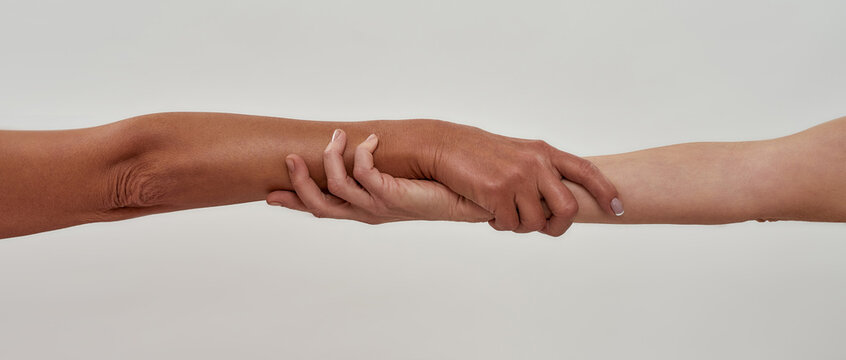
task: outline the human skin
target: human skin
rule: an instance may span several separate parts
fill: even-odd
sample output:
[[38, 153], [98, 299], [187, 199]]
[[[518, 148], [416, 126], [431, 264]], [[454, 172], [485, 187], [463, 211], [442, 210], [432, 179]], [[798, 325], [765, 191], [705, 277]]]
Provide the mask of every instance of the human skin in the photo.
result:
[[[260, 200], [273, 190], [292, 189], [285, 167], [285, 156], [292, 153], [300, 154], [320, 188], [327, 188], [321, 156], [325, 141], [335, 128], [345, 128], [352, 144], [360, 142], [373, 132], [382, 139], [379, 149], [373, 153], [375, 163], [381, 171], [402, 178], [436, 180], [450, 189], [454, 198], [463, 197], [492, 214], [491, 225], [498, 230], [537, 231], [559, 236], [569, 227], [578, 209], [575, 198], [560, 181], [563, 176], [581, 183], [600, 199], [601, 208], [613, 215], [611, 203], [618, 195], [613, 185], [588, 161], [560, 151], [541, 142], [505, 137], [467, 126], [427, 119], [350, 122], [326, 122], [224, 113], [173, 112], [144, 115], [93, 128], [50, 131], [0, 131], [0, 238], [29, 234], [92, 222], [121, 220], [155, 213]], [[548, 219], [541, 207], [543, 197], [554, 214]], [[351, 150], [343, 160], [347, 169], [353, 169]]]
[[[575, 222], [637, 224], [657, 223], [678, 224], [724, 224], [751, 220], [766, 221], [786, 220], [846, 222], [846, 117], [830, 121], [794, 135], [764, 141], [687, 143], [613, 155], [588, 157], [617, 187], [626, 204], [626, 216], [609, 216], [583, 187], [566, 180], [562, 180], [575, 195], [580, 209]], [[363, 170], [353, 175], [364, 186], [359, 190], [370, 193], [372, 201], [361, 195], [364, 200], [392, 206], [360, 206], [358, 200], [346, 195], [355, 191], [355, 182], [346, 181], [329, 195], [323, 195], [304, 168], [295, 168], [291, 175], [296, 193], [288, 191], [277, 191], [268, 195], [268, 203], [308, 212], [319, 213], [321, 217], [334, 217], [374, 223], [405, 220], [403, 214], [415, 209], [424, 211], [416, 215], [423, 218], [436, 216], [435, 211], [447, 212], [456, 219], [473, 222], [489, 221], [491, 217], [459, 202], [450, 208], [451, 199], [438, 187], [427, 187], [425, 192], [401, 179], [396, 179], [383, 174], [381, 181], [374, 181], [379, 175], [372, 162], [364, 161]], [[346, 170], [325, 160], [327, 174], [343, 178]], [[367, 157], [360, 155], [375, 146], [366, 142], [357, 148], [356, 162]], [[339, 150], [330, 143], [323, 155], [339, 157]], [[291, 155], [288, 160], [301, 161], [296, 155]]]
[[761, 141], [688, 143], [650, 149], [617, 155], [589, 157], [618, 187], [626, 204], [626, 215], [622, 217], [606, 217], [589, 199], [586, 192], [574, 183], [567, 184], [577, 197], [580, 207], [576, 222], [643, 224], [648, 223], [691, 224], [720, 224], [756, 220], [788, 220], [834, 222], [846, 222], [846, 117], [841, 117], [789, 136]]

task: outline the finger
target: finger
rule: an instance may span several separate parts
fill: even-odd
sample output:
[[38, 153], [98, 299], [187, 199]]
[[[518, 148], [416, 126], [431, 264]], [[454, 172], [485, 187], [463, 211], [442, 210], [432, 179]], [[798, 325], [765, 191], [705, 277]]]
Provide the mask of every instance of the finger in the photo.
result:
[[456, 204], [449, 220], [453, 221], [482, 222], [493, 220], [493, 215], [488, 211], [468, 199], [456, 194], [457, 198]]
[[499, 231], [513, 231], [517, 229], [520, 223], [516, 205], [513, 201], [509, 203], [502, 203], [494, 209], [494, 220], [489, 221], [489, 224], [495, 229]]
[[373, 153], [378, 145], [378, 138], [375, 134], [371, 134], [365, 141], [358, 145], [355, 151], [354, 170], [354, 178], [373, 196], [381, 197], [386, 190], [386, 181], [392, 178], [390, 175], [380, 173], [374, 166]]
[[539, 185], [539, 189], [551, 213], [551, 215], [541, 232], [551, 236], [559, 236], [565, 233], [567, 229], [571, 226], [579, 208], [577, 200], [567, 187], [559, 180], [554, 176], [549, 176], [542, 181]]
[[572, 226], [573, 222], [572, 220], [566, 220], [566, 218], [560, 217], [554, 220], [550, 219], [545, 227], [540, 232], [550, 236], [557, 237], [562, 235]]
[[291, 154], [286, 158], [286, 162], [288, 169], [292, 185], [297, 195], [302, 202], [313, 215], [320, 218], [324, 217], [353, 219], [355, 216], [353, 209], [348, 206], [343, 206], [343, 201], [331, 201], [329, 197], [323, 193], [314, 181], [310, 176], [306, 165], [304, 161], [299, 155]]
[[519, 216], [520, 224], [514, 231], [518, 233], [525, 233], [542, 230], [547, 222], [541, 203], [540, 194], [535, 193], [533, 194], [527, 194], [517, 197], [516, 202]]
[[427, 180], [414, 180], [400, 179], [406, 180], [418, 186], [415, 186], [428, 196], [435, 195], [440, 199], [435, 202], [441, 204], [434, 212], [435, 215], [427, 220], [442, 220], [468, 222], [478, 223], [479, 222], [486, 222], [494, 218], [490, 212], [468, 199], [454, 192], [446, 186], [438, 182]]
[[352, 177], [348, 176], [344, 162], [343, 155], [347, 139], [345, 132], [339, 129], [334, 132], [332, 139], [323, 152], [324, 167], [327, 178], [327, 185], [330, 192], [335, 195], [359, 207], [366, 208], [371, 207], [373, 200], [370, 194], [361, 187]]
[[624, 211], [616, 188], [601, 172], [593, 163], [587, 160], [559, 150], [556, 155], [553, 155], [553, 162], [560, 173], [566, 178], [585, 187], [593, 196], [603, 210], [612, 215], [621, 216]]
[[274, 206], [280, 206], [285, 207], [296, 210], [302, 211], [309, 212], [307, 207], [305, 205], [293, 191], [280, 190], [278, 191], [274, 191], [268, 194], [266, 201], [269, 205]]

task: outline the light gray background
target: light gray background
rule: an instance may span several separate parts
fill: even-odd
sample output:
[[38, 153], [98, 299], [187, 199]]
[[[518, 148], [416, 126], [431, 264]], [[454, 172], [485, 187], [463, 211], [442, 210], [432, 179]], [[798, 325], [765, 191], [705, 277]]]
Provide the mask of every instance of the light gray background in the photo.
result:
[[[632, 226], [576, 225], [562, 238], [495, 232], [486, 225], [414, 222], [373, 227], [352, 222], [317, 220], [307, 215], [254, 203], [153, 216], [112, 224], [96, 224], [0, 241], [0, 358], [5, 359], [562, 359], [841, 359], [846, 357], [846, 233], [843, 224], [782, 223], [717, 226]], [[583, 155], [606, 154], [687, 141], [760, 139], [785, 135], [846, 114], [846, 1], [452, 1], [132, 1], [3, 1], [0, 16], [0, 129], [53, 129], [92, 126], [161, 110], [221, 111], [328, 120], [440, 118], [514, 136], [543, 139], [564, 150]]]

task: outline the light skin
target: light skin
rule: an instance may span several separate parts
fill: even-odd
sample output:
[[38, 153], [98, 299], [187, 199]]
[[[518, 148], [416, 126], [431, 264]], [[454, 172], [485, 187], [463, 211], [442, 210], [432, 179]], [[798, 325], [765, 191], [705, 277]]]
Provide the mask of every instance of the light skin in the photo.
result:
[[[788, 220], [846, 222], [846, 117], [830, 121], [793, 135], [764, 141], [692, 143], [667, 146], [622, 154], [588, 157], [616, 186], [626, 204], [625, 216], [610, 216], [583, 187], [567, 180], [563, 181], [576, 197], [580, 209], [575, 222], [639, 224], [654, 223], [685, 224], [724, 224], [751, 220], [766, 221]], [[450, 220], [476, 222], [487, 221], [492, 218], [483, 209], [456, 201], [445, 188], [425, 185], [379, 173], [367, 155], [378, 146], [377, 138], [366, 141], [356, 148], [354, 178], [361, 186], [347, 176], [346, 170], [339, 163], [346, 140], [341, 131], [324, 151], [326, 174], [343, 180], [326, 195], [314, 183], [305, 167], [289, 167], [295, 191], [277, 191], [268, 195], [267, 202], [274, 204], [327, 217], [349, 219], [373, 223], [406, 220], [410, 218], [436, 220], [447, 214]], [[298, 155], [290, 155], [288, 159], [296, 164], [302, 162]], [[371, 206], [373, 202], [390, 205]]]
[[[450, 197], [485, 210], [494, 229], [521, 232], [538, 231], [555, 236], [564, 234], [578, 211], [578, 203], [560, 179], [564, 177], [580, 183], [596, 197], [599, 209], [613, 216], [611, 201], [619, 196], [615, 187], [591, 162], [556, 149], [542, 142], [511, 138], [489, 133], [477, 128], [436, 120], [423, 119], [350, 122], [325, 122], [225, 113], [174, 112], [144, 115], [105, 125], [83, 129], [47, 131], [0, 131], [0, 222], [0, 238], [24, 235], [93, 222], [121, 220], [156, 213], [261, 200], [274, 190], [293, 190], [284, 159], [290, 154], [301, 154], [301, 169], [306, 169], [321, 189], [327, 189], [322, 152], [327, 137], [337, 128], [343, 128], [351, 146], [360, 143], [371, 133], [379, 135], [379, 147], [373, 153], [373, 161], [380, 171], [398, 178], [435, 180], [424, 184], [450, 190]], [[348, 171], [353, 169], [353, 150], [347, 150], [341, 162]], [[542, 209], [544, 202], [553, 212], [548, 218]]]
[[[498, 174], [511, 173], [516, 184], [538, 182], [539, 176], [517, 177], [521, 168], [530, 174], [543, 174], [543, 169], [567, 172], [549, 161], [543, 166], [532, 166], [530, 159], [548, 159], [557, 152], [541, 142], [500, 137], [477, 129], [431, 120], [381, 121], [353, 123], [315, 122], [245, 115], [212, 113], [165, 113], [142, 116], [94, 128], [56, 131], [0, 131], [0, 211], [0, 239], [97, 221], [111, 221], [188, 208], [229, 204], [260, 199], [327, 217], [349, 218], [370, 223], [416, 219], [490, 222], [496, 227], [494, 210], [457, 193], [445, 184], [412, 178], [432, 178], [434, 173], [460, 175], [441, 175], [446, 183], [474, 176], [472, 159], [489, 159], [475, 168], [497, 166], [505, 170], [492, 171], [481, 190], [507, 190]], [[615, 155], [591, 157], [589, 162], [576, 162], [574, 168], [582, 170], [581, 178], [604, 184], [591, 190], [565, 179], [562, 183], [575, 196], [576, 202], [536, 192], [544, 217], [551, 215], [548, 199], [563, 199], [568, 211], [579, 210], [576, 222], [714, 224], [754, 220], [846, 221], [846, 118], [840, 118], [790, 136], [765, 141], [682, 144]], [[498, 152], [511, 152], [522, 149], [522, 157], [512, 157], [512, 168], [490, 162]], [[626, 216], [614, 216], [608, 202], [616, 196], [626, 201]], [[467, 146], [443, 144], [447, 134], [463, 134], [457, 138], [476, 137]], [[336, 142], [320, 152], [326, 135], [335, 127], [344, 127]], [[609, 178], [623, 191], [607, 191]], [[358, 183], [345, 175], [354, 167], [362, 169], [351, 172]], [[369, 133], [378, 135], [357, 147]], [[567, 153], [553, 162], [575, 158]], [[521, 206], [512, 203], [522, 222]], [[347, 207], [343, 213], [327, 207]], [[483, 151], [476, 157], [470, 152], [475, 149]], [[549, 234], [549, 220], [542, 229]], [[502, 192], [513, 198], [517, 192]], [[596, 176], [598, 169], [608, 177]], [[294, 140], [285, 135], [298, 134]]]

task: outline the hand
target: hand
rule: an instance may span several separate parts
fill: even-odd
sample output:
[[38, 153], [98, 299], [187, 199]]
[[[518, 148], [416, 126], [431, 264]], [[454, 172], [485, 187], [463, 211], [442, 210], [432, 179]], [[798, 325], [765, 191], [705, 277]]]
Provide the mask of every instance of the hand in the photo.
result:
[[[622, 216], [623, 209], [616, 189], [591, 162], [557, 149], [542, 141], [534, 141], [500, 136], [473, 127], [444, 122], [439, 132], [443, 139], [435, 151], [434, 161], [430, 170], [431, 177], [492, 213], [496, 218], [488, 222], [494, 229], [520, 232], [540, 231], [551, 236], [560, 236], [568, 229], [578, 211], [578, 204], [570, 191], [561, 181], [563, 177], [586, 188], [597, 200], [602, 209], [612, 215]], [[544, 210], [544, 200], [553, 215], [547, 219]]]
[[294, 191], [273, 191], [267, 197], [267, 203], [311, 213], [317, 217], [348, 219], [374, 224], [406, 220], [441, 220], [483, 222], [493, 218], [492, 214], [441, 184], [433, 181], [396, 178], [380, 172], [375, 168], [372, 154], [378, 144], [378, 138], [373, 134], [355, 149], [354, 177], [348, 176], [342, 157], [347, 140], [346, 133], [339, 129], [334, 134], [322, 156], [330, 194], [323, 193], [310, 176], [303, 158], [295, 154], [290, 155], [285, 159]]

